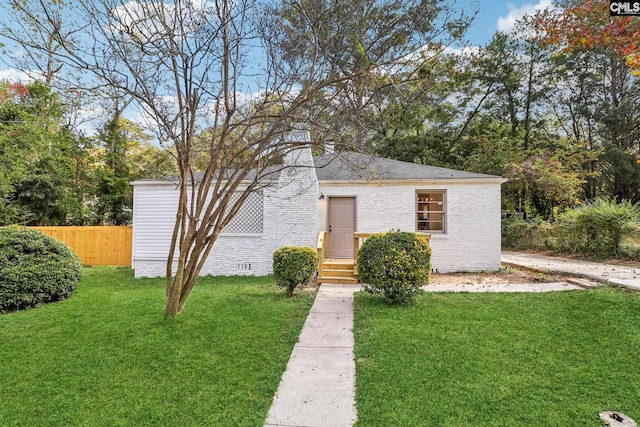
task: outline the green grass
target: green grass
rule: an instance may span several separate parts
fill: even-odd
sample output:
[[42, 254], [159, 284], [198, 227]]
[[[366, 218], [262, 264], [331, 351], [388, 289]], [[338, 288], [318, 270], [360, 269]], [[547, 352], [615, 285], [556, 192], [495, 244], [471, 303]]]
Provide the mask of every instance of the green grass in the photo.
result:
[[597, 414], [605, 410], [619, 410], [638, 421], [640, 416], [640, 294], [609, 288], [588, 291], [539, 294], [429, 294], [420, 297], [416, 304], [406, 307], [390, 307], [373, 296], [360, 294], [355, 297], [355, 322], [358, 426], [564, 426], [603, 426]]
[[276, 288], [272, 278], [202, 278], [194, 289], [181, 316], [175, 320], [164, 319], [164, 279], [134, 279], [131, 269], [92, 268], [84, 270], [83, 277], [73, 297], [65, 301], [0, 317], [0, 426], [132, 426], [141, 425], [184, 426], [262, 426], [275, 391], [312, 301], [313, 293], [301, 292], [292, 299], [285, 298], [283, 291]]

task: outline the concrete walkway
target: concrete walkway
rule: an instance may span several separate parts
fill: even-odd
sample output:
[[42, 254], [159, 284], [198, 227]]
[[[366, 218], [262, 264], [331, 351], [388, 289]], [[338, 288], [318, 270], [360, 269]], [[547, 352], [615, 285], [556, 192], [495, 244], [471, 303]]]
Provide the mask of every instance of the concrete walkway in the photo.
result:
[[547, 272], [555, 272], [578, 276], [601, 282], [606, 282], [627, 287], [634, 290], [640, 290], [640, 268], [635, 268], [609, 264], [605, 264], [564, 258], [517, 252], [502, 251], [502, 262]]
[[322, 284], [303, 327], [298, 343], [295, 345], [267, 418], [265, 427], [277, 426], [300, 427], [352, 426], [357, 418], [355, 406], [355, 373], [353, 325], [353, 294], [361, 288], [357, 285]]

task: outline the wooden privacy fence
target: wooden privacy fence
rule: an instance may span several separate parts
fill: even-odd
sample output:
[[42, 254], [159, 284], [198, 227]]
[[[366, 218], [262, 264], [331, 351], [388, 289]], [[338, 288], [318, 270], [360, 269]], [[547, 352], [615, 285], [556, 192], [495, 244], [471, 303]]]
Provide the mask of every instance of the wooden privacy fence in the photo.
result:
[[38, 230], [67, 244], [78, 256], [82, 260], [83, 266], [131, 266], [132, 248], [132, 226], [38, 226], [29, 228]]

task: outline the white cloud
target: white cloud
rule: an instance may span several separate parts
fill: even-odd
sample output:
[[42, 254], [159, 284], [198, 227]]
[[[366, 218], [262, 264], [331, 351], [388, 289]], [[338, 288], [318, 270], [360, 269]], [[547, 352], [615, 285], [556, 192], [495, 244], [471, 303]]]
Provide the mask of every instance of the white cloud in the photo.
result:
[[115, 22], [111, 22], [111, 30], [117, 33], [124, 33], [137, 42], [146, 44], [153, 43], [168, 37], [183, 37], [202, 28], [211, 17], [216, 17], [218, 12], [215, 4], [206, 0], [192, 0], [180, 9], [176, 5], [160, 3], [149, 1], [130, 1], [111, 10]]
[[26, 84], [34, 81], [35, 80], [26, 73], [12, 68], [0, 70], [0, 81], [5, 81], [3, 80], [9, 81], [15, 83], [22, 83]]
[[550, 9], [554, 8], [552, 0], [539, 0], [539, 2], [535, 4], [528, 3], [518, 7], [513, 6], [512, 4], [508, 4], [509, 13], [506, 16], [498, 18], [497, 27], [498, 30], [504, 32], [509, 32], [513, 30], [517, 21], [526, 15], [532, 14], [539, 10]]
[[85, 136], [90, 137], [96, 135], [99, 127], [107, 116], [107, 112], [99, 105], [95, 103], [81, 102], [74, 106], [68, 110], [66, 118], [69, 125], [73, 130]]
[[443, 50], [444, 55], [445, 54], [456, 56], [471, 56], [477, 54], [481, 52], [480, 46], [465, 46], [460, 48], [456, 47], [448, 46]]
[[436, 47], [425, 45], [399, 59], [392, 63], [377, 67], [374, 72], [381, 75], [388, 75], [403, 72], [415, 71], [420, 64], [428, 62], [440, 55], [459, 56], [467, 56], [479, 52], [480, 46], [474, 46], [456, 47], [452, 46]]

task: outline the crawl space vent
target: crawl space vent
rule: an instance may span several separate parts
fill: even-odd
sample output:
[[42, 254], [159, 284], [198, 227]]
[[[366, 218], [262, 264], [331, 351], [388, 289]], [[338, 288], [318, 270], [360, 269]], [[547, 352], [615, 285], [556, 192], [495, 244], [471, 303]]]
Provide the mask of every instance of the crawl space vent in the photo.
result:
[[250, 263], [238, 263], [237, 266], [238, 271], [251, 271], [252, 269], [252, 264]]

